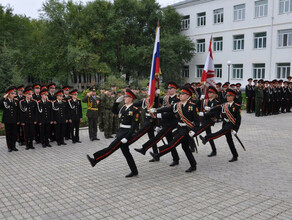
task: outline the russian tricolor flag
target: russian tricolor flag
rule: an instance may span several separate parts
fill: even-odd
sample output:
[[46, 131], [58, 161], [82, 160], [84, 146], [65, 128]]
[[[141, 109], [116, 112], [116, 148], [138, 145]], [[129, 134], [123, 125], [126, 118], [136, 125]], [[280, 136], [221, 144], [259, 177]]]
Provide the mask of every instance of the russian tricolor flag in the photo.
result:
[[153, 107], [155, 96], [156, 86], [156, 82], [158, 79], [159, 81], [158, 76], [160, 72], [159, 52], [160, 33], [160, 29], [159, 25], [156, 29], [156, 34], [154, 48], [152, 60], [151, 70], [150, 75], [149, 85], [148, 94], [149, 99], [150, 97], [148, 109], [149, 107], [149, 109]]

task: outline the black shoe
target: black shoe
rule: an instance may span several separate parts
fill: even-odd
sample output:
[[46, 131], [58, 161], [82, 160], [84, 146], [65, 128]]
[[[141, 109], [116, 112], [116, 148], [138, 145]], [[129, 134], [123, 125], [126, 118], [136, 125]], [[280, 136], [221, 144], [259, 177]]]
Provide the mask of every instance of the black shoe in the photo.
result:
[[12, 149], [8, 149], [8, 152], [12, 152], [13, 150]]
[[170, 164], [168, 165], [172, 167], [178, 165], [179, 165], [179, 161], [174, 161]]
[[27, 147], [26, 146], [25, 150], [29, 150], [31, 148]]
[[82, 143], [82, 142], [78, 140], [78, 141], [75, 142], [77, 143]]
[[61, 143], [56, 144], [59, 146], [61, 146]]
[[155, 153], [151, 152], [150, 151], [150, 155], [155, 159], [153, 160], [159, 161], [159, 155]]
[[28, 147], [31, 149], [35, 149], [35, 147], [31, 146], [32, 147]]
[[157, 160], [153, 158], [154, 159], [150, 159], [149, 162], [156, 162], [160, 161], [159, 157], [158, 160]]
[[92, 167], [94, 167], [96, 165], [96, 161], [88, 155], [87, 154], [87, 159], [88, 159]]
[[188, 173], [191, 172], [192, 172], [196, 170], [196, 166], [192, 167], [192, 166], [186, 170], [184, 171]]
[[16, 151], [17, 151], [19, 150], [15, 147], [11, 150]]
[[46, 145], [44, 144], [41, 146], [44, 148], [46, 148]]
[[94, 138], [92, 139], [94, 140], [100, 140], [100, 139], [96, 137]]
[[72, 141], [73, 144], [76, 144], [76, 141]]
[[205, 138], [203, 136], [199, 135], [200, 139], [201, 139], [203, 144], [205, 145], [207, 142]]
[[208, 157], [212, 157], [217, 155], [217, 153], [213, 151], [208, 155]]
[[53, 147], [49, 144], [45, 145], [48, 147]]
[[63, 145], [67, 145], [67, 143], [63, 142], [64, 143], [60, 143]]
[[132, 172], [130, 173], [124, 177], [128, 178], [133, 177], [138, 175], [138, 172]]
[[142, 148], [135, 148], [134, 150], [144, 155], [146, 154], [145, 150]]
[[90, 138], [91, 141], [94, 141], [94, 138]]
[[228, 161], [231, 162], [237, 161], [237, 157], [233, 157]]

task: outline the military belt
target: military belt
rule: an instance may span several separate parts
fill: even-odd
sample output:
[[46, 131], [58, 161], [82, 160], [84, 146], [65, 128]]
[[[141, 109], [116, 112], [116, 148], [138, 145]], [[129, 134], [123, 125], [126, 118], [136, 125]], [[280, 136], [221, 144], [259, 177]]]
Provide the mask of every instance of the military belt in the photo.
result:
[[98, 108], [87, 108], [90, 110], [98, 110]]
[[226, 118], [224, 118], [224, 121], [229, 122], [230, 122], [230, 120]]
[[182, 127], [187, 126], [187, 124], [185, 123], [178, 122], [178, 125]]
[[120, 128], [131, 128], [131, 125], [120, 124]]

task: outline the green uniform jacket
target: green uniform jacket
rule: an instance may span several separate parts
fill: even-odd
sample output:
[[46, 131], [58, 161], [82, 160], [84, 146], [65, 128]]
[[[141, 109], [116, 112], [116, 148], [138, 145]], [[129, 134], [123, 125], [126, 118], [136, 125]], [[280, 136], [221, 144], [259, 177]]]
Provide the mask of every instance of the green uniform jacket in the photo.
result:
[[96, 102], [100, 102], [100, 100], [98, 96], [95, 97], [95, 98], [91, 96], [89, 97], [90, 96], [85, 96], [82, 101], [82, 102], [87, 103], [88, 108], [86, 116], [89, 118], [98, 118], [99, 106], [100, 104]]

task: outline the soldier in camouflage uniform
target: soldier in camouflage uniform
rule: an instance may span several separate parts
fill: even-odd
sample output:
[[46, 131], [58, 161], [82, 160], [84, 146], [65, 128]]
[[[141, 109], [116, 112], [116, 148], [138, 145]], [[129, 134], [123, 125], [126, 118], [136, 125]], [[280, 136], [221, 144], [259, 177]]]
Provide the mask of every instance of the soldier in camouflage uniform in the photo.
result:
[[111, 91], [110, 89], [107, 89], [106, 93], [103, 100], [104, 112], [103, 112], [104, 130], [104, 135], [106, 139], [111, 138], [113, 138], [112, 134], [113, 126], [113, 118], [112, 107], [114, 103], [114, 99], [115, 100], [112, 96]]
[[258, 86], [255, 87], [255, 116], [257, 117], [261, 116], [261, 110], [264, 96], [262, 83], [264, 82], [261, 80], [258, 81]]
[[103, 103], [105, 95], [104, 92], [105, 94], [105, 88], [103, 87], [100, 88], [100, 92], [99, 96], [100, 98], [99, 113], [98, 119], [99, 123], [99, 128], [102, 133], [104, 130], [104, 122], [103, 118], [105, 117], [103, 117], [104, 111], [104, 103]]

